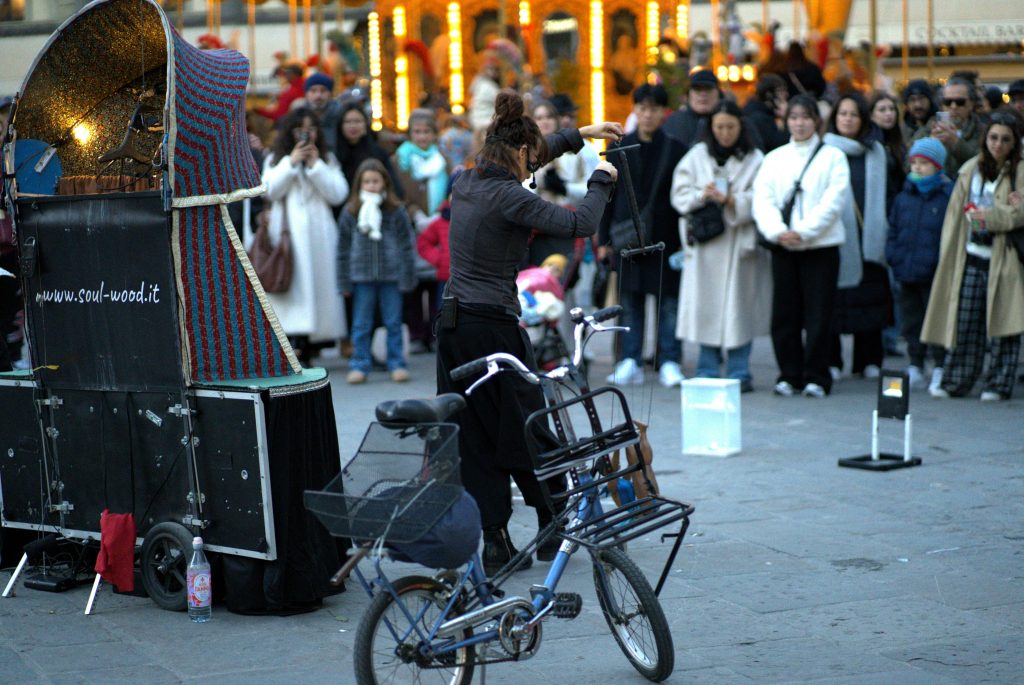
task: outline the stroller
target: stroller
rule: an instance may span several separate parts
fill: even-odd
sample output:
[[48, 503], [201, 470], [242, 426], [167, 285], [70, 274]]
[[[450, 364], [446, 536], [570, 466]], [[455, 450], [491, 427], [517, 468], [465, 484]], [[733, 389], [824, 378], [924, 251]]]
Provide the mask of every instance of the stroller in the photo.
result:
[[522, 313], [521, 324], [527, 331], [539, 369], [543, 371], [548, 371], [566, 362], [569, 354], [567, 346], [559, 328], [559, 324], [565, 312], [565, 290], [561, 280], [567, 260], [565, 256], [555, 253], [546, 258], [541, 266], [528, 268], [519, 273], [516, 280]]

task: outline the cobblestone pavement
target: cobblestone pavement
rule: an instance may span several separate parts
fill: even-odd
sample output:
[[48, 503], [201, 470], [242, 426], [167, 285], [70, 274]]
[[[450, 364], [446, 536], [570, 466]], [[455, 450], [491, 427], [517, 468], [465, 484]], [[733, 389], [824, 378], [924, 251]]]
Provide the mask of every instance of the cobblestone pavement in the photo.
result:
[[[743, 451], [729, 458], [681, 455], [680, 391], [648, 386], [627, 390], [635, 416], [650, 419], [657, 473], [664, 493], [696, 504], [692, 526], [660, 597], [673, 631], [676, 667], [669, 683], [729, 685], [743, 683], [885, 684], [1020, 683], [1024, 678], [1024, 401], [982, 404], [978, 399], [938, 400], [913, 392], [914, 454], [925, 461], [921, 467], [876, 473], [837, 467], [837, 459], [868, 453], [877, 382], [844, 378], [828, 400], [771, 396], [774, 369], [768, 339], [754, 343], [755, 392], [742, 396]], [[0, 601], [0, 683], [258, 684], [263, 683], [353, 683], [352, 650], [355, 629], [368, 600], [355, 588], [327, 600], [324, 610], [289, 618], [239, 616], [215, 607], [213, 622], [193, 626], [183, 614], [163, 612], [148, 600], [102, 593], [94, 616], [82, 616], [87, 586], [60, 595], [19, 589], [16, 597]], [[617, 649], [599, 612], [586, 556], [575, 556], [560, 588], [583, 595], [583, 612], [575, 621], [548, 620], [541, 650], [531, 661], [488, 667], [486, 684], [563, 683], [569, 676], [586, 682], [645, 683]], [[411, 357], [412, 382], [398, 386], [376, 372], [365, 386], [346, 386], [342, 361], [328, 357], [343, 455], [351, 454], [378, 400], [433, 394], [433, 356]], [[654, 580], [669, 548], [653, 536], [630, 543], [630, 554]], [[525, 543], [535, 528], [532, 511], [519, 506], [511, 526], [513, 538]], [[901, 452], [903, 428], [892, 420], [882, 424], [882, 451]], [[515, 576], [508, 589], [525, 592], [544, 577], [546, 563]], [[609, 372], [607, 352], [594, 363], [595, 375]]]

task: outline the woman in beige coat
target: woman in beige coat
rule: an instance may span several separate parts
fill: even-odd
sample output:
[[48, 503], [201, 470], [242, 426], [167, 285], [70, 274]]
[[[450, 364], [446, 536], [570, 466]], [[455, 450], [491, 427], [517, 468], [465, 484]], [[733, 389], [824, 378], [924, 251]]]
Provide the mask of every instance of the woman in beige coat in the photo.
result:
[[984, 131], [981, 153], [962, 165], [946, 212], [941, 239], [939, 260], [920, 340], [950, 348], [945, 364], [940, 396], [966, 396], [981, 375], [986, 349], [990, 356], [981, 399], [985, 401], [1006, 400], [1012, 395], [1024, 323], [1024, 267], [1006, 237], [1006, 232], [1024, 224], [1024, 210], [1018, 190], [1011, 194], [1011, 182], [1017, 189], [1024, 181], [1024, 164], [1021, 160], [1021, 136], [1019, 120], [1009, 113], [996, 112]]
[[[680, 285], [677, 337], [700, 344], [696, 375], [700, 377], [720, 377], [724, 354], [727, 378], [739, 379], [744, 393], [753, 389], [749, 366], [752, 338], [769, 333], [772, 296], [771, 266], [768, 252], [757, 246], [756, 231], [751, 212], [753, 182], [763, 159], [762, 153], [751, 145], [744, 129], [740, 111], [734, 103], [723, 100], [713, 111], [705, 140], [694, 146], [676, 166], [671, 191], [672, 206], [680, 213], [679, 228], [684, 247], [682, 279]], [[688, 214], [709, 202], [716, 202], [723, 207], [724, 233], [702, 243], [688, 238]]]

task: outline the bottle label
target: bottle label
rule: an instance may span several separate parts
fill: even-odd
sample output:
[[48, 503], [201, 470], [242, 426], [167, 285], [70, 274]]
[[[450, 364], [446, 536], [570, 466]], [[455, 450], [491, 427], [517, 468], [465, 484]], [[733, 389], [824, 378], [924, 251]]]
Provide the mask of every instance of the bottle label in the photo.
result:
[[189, 569], [187, 573], [188, 595], [188, 602], [190, 607], [195, 608], [201, 608], [210, 607], [212, 598], [211, 581], [211, 575], [209, 570], [195, 570]]

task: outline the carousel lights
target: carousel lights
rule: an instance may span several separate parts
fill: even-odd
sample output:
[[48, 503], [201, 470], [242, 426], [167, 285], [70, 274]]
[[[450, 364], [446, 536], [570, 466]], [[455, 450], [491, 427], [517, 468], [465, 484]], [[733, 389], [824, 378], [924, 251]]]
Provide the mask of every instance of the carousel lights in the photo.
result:
[[741, 69], [741, 74], [742, 80], [746, 81], [751, 82], [756, 80], [756, 71], [753, 65], [749, 64], [744, 64]]
[[[590, 78], [591, 121], [596, 122], [604, 121], [605, 115], [604, 86], [604, 9], [602, 0], [592, 0], [590, 7], [589, 27], [591, 73]], [[599, 149], [604, 149], [604, 140], [595, 141]]]
[[[409, 93], [408, 60], [404, 54], [400, 54], [395, 58], [396, 126], [401, 130], [408, 128], [409, 108]], [[394, 8], [393, 15], [393, 30], [397, 45], [403, 44], [407, 30], [406, 23], [406, 9], [404, 5], [399, 5]]]
[[728, 66], [728, 77], [729, 81], [735, 83], [739, 81], [740, 77], [740, 69], [738, 65], [733, 64]]
[[660, 37], [660, 10], [658, 2], [651, 0], [646, 5], [646, 60], [649, 65], [653, 65], [657, 63], [658, 49], [658, 45]]
[[378, 12], [371, 12], [368, 16], [368, 41], [369, 67], [371, 79], [370, 86], [370, 100], [373, 130], [378, 131], [382, 129], [383, 96], [381, 85], [381, 56], [380, 45], [381, 41], [379, 17]]
[[678, 42], [687, 41], [689, 37], [689, 1], [679, 3], [676, 8], [676, 34]]
[[720, 82], [728, 81], [729, 73], [727, 65], [719, 65], [716, 70], [716, 76]]
[[524, 27], [529, 26], [531, 21], [530, 4], [527, 0], [522, 0], [518, 6], [519, 26]]
[[464, 113], [464, 91], [462, 49], [461, 14], [460, 5], [454, 1], [447, 5], [447, 15], [449, 42], [449, 69], [450, 73], [449, 90], [449, 98], [452, 108], [452, 113], [458, 115]]

